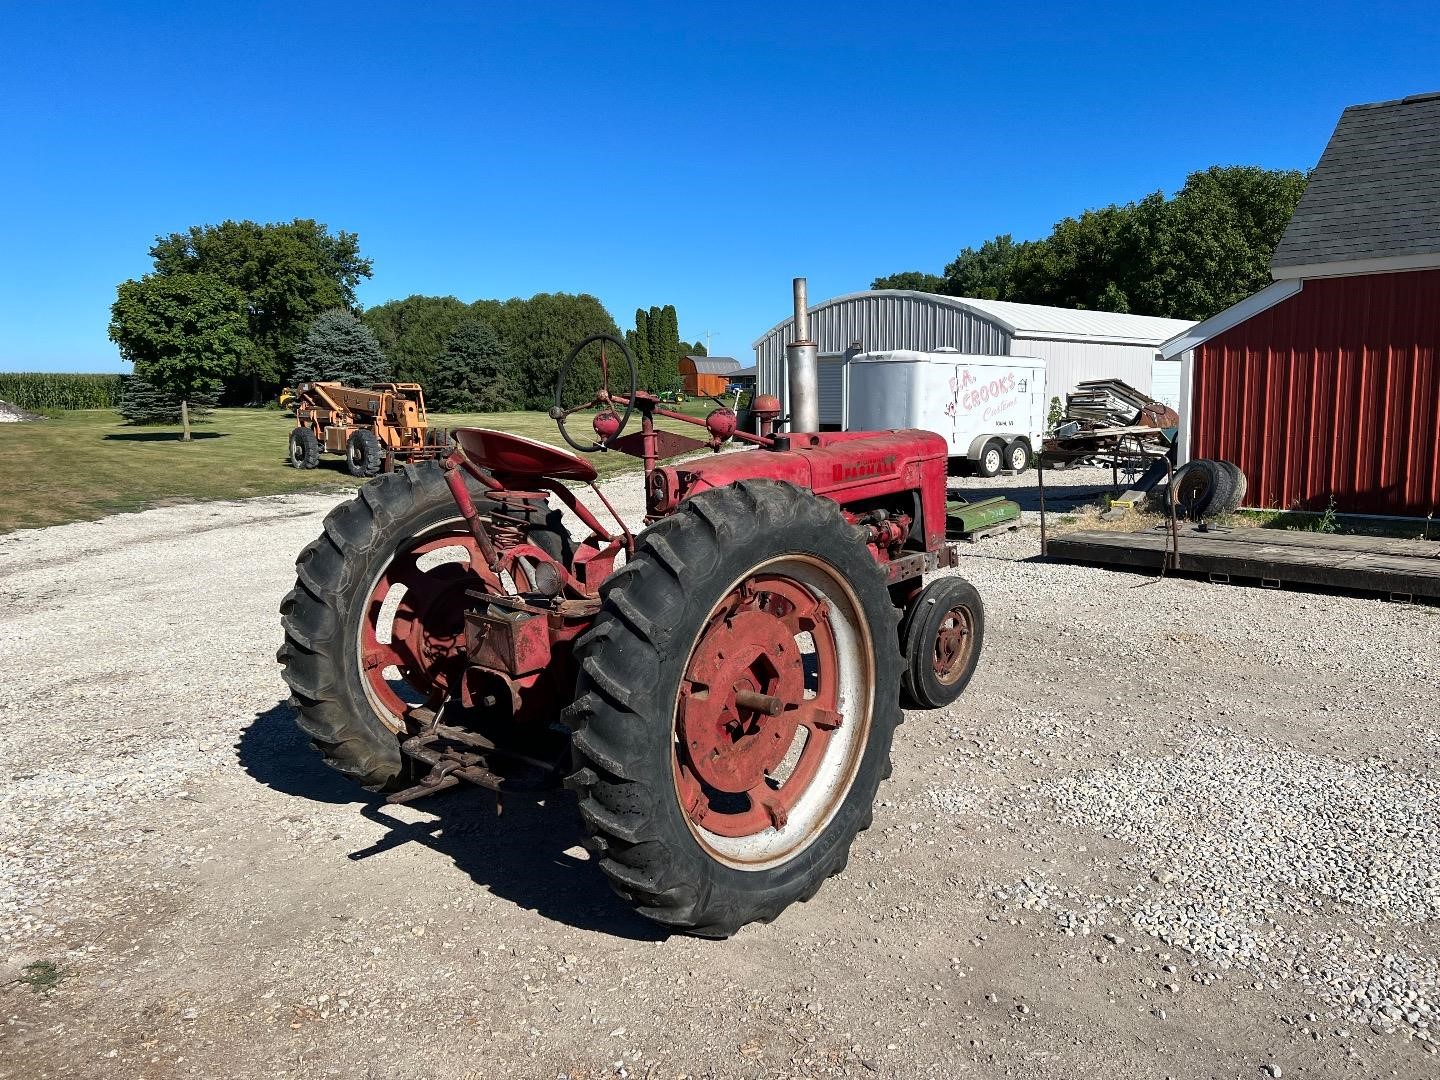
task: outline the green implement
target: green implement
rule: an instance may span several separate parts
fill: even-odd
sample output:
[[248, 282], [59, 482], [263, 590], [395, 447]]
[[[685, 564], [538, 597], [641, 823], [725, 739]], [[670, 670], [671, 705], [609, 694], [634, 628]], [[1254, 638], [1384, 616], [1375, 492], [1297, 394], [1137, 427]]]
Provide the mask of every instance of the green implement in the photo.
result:
[[954, 491], [947, 501], [946, 534], [948, 539], [962, 539], [974, 542], [985, 536], [1019, 527], [1021, 511], [1020, 507], [1015, 501], [998, 496], [971, 502], [958, 496]]

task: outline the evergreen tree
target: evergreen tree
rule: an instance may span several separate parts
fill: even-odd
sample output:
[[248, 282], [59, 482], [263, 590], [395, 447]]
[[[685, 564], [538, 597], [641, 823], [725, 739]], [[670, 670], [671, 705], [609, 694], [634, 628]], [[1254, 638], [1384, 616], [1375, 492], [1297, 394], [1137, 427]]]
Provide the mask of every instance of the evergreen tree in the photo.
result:
[[347, 309], [337, 308], [323, 313], [315, 319], [305, 339], [298, 349], [292, 378], [294, 382], [337, 381], [354, 386], [363, 386], [389, 380], [389, 369], [374, 332]]
[[636, 330], [626, 332], [626, 339], [636, 363], [639, 387], [659, 392], [665, 388], [653, 384], [649, 377], [654, 373], [650, 355], [649, 314], [643, 309], [637, 308], [635, 314]]
[[[158, 387], [137, 375], [122, 375], [118, 400], [116, 409], [129, 424], [144, 425], [175, 424], [181, 422], [181, 407], [180, 398]], [[188, 400], [189, 417], [192, 422], [209, 415], [217, 403], [220, 389], [219, 380], [205, 380], [192, 386]]]
[[682, 355], [681, 344], [678, 335], [678, 317], [674, 305], [665, 305], [660, 311], [658, 339], [661, 347], [658, 353], [651, 356], [657, 384], [667, 386], [674, 385], [680, 380], [679, 363]]
[[432, 401], [439, 410], [449, 412], [489, 412], [510, 410], [516, 405], [510, 360], [498, 336], [486, 321], [477, 317], [469, 317], [454, 330], [436, 364], [431, 389]]

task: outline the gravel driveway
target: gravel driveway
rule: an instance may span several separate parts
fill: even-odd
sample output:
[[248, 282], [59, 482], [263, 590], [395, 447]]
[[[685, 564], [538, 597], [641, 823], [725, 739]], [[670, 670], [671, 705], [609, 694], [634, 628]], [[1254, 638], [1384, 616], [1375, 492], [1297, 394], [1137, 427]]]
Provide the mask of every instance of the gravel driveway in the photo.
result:
[[[1093, 1077], [1436, 1076], [1440, 999], [1440, 720], [1436, 710], [1438, 609], [1321, 595], [1253, 590], [1038, 563], [1034, 527], [962, 549], [989, 611], [986, 652], [972, 689], [950, 710], [908, 714], [872, 830], [860, 837], [848, 868], [811, 902], [723, 943], [668, 936], [616, 903], [582, 848], [569, 795], [534, 803], [465, 792], [418, 807], [385, 809], [323, 768], [295, 730], [275, 663], [279, 602], [334, 496], [295, 496], [179, 507], [0, 537], [0, 748], [7, 773], [0, 808], [0, 1076], [734, 1077]], [[609, 485], [632, 510], [640, 492], [633, 474]], [[1077, 491], [1104, 478], [1067, 477]]]

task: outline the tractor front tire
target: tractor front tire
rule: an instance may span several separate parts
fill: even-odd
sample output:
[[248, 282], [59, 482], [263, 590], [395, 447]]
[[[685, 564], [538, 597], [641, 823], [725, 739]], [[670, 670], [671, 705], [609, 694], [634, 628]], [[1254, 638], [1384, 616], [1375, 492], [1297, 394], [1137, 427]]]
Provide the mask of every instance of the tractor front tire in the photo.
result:
[[369, 430], [356, 430], [347, 441], [346, 450], [346, 470], [353, 476], [360, 478], [373, 478], [380, 473], [384, 460], [384, 451], [377, 437]]
[[930, 709], [943, 707], [957, 699], [971, 680], [982, 652], [985, 624], [983, 603], [977, 589], [963, 578], [952, 576], [935, 580], [925, 587], [908, 610], [902, 624], [901, 635], [905, 656], [905, 671], [901, 681], [905, 704], [911, 708]]
[[293, 468], [300, 469], [313, 469], [318, 466], [320, 451], [319, 443], [311, 428], [298, 425], [292, 432], [289, 439], [288, 458]]
[[[791, 903], [810, 899], [826, 879], [844, 868], [854, 836], [870, 825], [876, 789], [890, 771], [890, 743], [899, 718], [898, 614], [860, 530], [843, 519], [836, 504], [787, 483], [749, 479], [698, 494], [640, 535], [635, 556], [602, 586], [603, 608], [575, 648], [579, 669], [576, 701], [566, 710], [578, 768], [571, 778], [591, 847], [616, 892], [651, 920], [704, 937], [726, 937], [752, 921], [771, 921]], [[769, 714], [747, 705], [741, 691], [771, 701]]]

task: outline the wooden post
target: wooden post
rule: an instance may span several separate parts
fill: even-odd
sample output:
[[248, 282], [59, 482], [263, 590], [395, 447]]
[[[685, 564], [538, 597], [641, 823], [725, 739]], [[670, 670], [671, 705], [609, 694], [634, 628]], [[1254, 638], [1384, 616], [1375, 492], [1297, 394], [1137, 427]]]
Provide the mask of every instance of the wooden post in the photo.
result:
[[182, 398], [181, 405], [181, 412], [183, 432], [182, 441], [191, 441], [191, 434], [188, 404], [188, 400]]
[[1035, 458], [1039, 500], [1041, 557], [1048, 557], [1048, 541], [1044, 478], [1044, 462], [1043, 453]]

